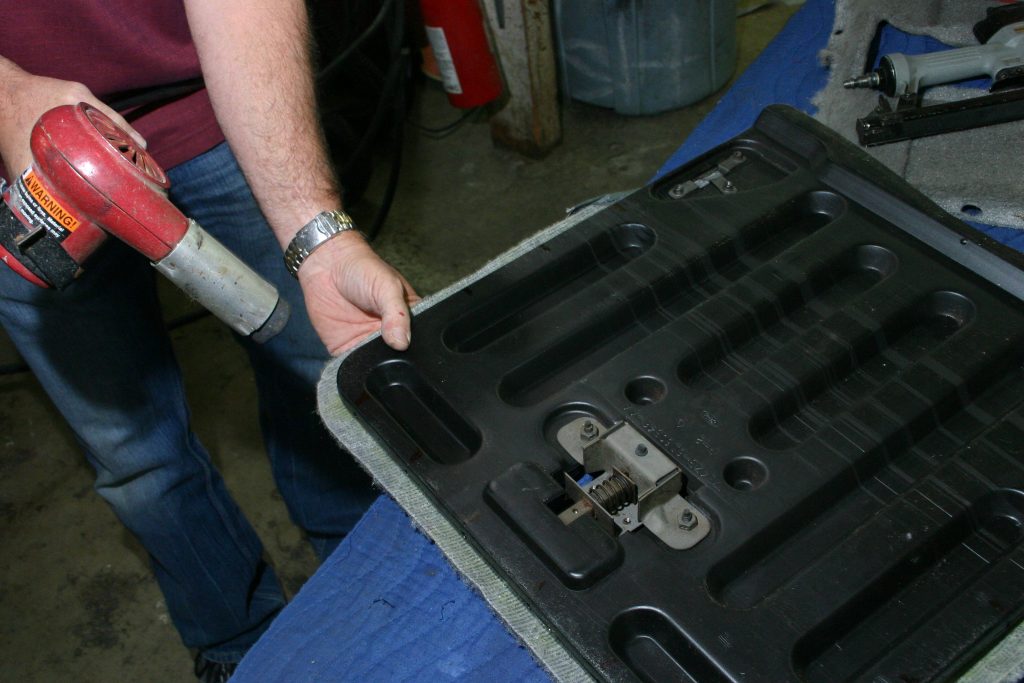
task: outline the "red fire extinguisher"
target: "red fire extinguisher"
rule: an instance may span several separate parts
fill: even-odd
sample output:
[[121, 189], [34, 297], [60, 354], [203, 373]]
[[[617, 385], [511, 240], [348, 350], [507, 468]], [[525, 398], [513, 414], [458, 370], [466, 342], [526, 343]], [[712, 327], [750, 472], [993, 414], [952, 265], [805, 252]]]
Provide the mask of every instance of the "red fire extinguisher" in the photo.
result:
[[456, 107], [465, 108], [477, 107], [497, 99], [502, 91], [502, 83], [497, 65], [490, 49], [484, 28], [483, 19], [477, 0], [420, 0], [421, 10], [428, 38], [439, 68], [444, 88], [451, 104]]

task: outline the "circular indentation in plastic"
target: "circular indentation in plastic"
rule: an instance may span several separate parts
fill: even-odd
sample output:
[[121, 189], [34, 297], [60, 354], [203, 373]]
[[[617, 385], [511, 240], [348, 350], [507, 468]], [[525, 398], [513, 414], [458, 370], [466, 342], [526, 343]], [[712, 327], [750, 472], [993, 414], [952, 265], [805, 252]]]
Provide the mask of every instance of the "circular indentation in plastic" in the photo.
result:
[[575, 402], [562, 405], [551, 412], [544, 420], [543, 431], [548, 442], [559, 448], [557, 437], [558, 430], [575, 419], [586, 418], [603, 427], [612, 424], [614, 421], [600, 409], [592, 404], [580, 402]]
[[818, 214], [826, 221], [833, 221], [845, 213], [847, 205], [843, 197], [832, 192], [824, 191], [814, 191], [805, 195], [799, 200], [801, 212], [806, 215], [811, 214]]
[[656, 242], [656, 235], [651, 228], [641, 223], [623, 223], [611, 229], [610, 234], [616, 248], [619, 252], [634, 258], [648, 250]]
[[980, 501], [972, 506], [970, 513], [972, 521], [985, 536], [994, 538], [1007, 547], [1018, 544], [1024, 536], [1024, 493], [1010, 489], [1003, 489], [989, 493]]
[[1009, 545], [1019, 542], [1024, 533], [1022, 533], [1022, 524], [1020, 519], [1009, 515], [996, 515], [991, 518], [987, 527], [987, 531], [1002, 542]]
[[932, 293], [928, 298], [926, 305], [927, 315], [937, 322], [940, 338], [944, 338], [963, 327], [972, 321], [976, 314], [976, 308], [972, 300], [959, 292], [949, 291], [938, 291]]
[[628, 400], [634, 404], [644, 406], [656, 403], [666, 396], [667, 390], [665, 384], [657, 378], [644, 376], [636, 378], [627, 383], [625, 390], [625, 395]]
[[970, 204], [966, 204], [961, 207], [961, 212], [968, 216], [973, 217], [978, 217], [982, 215], [983, 211], [981, 208], [976, 205]]
[[855, 267], [859, 270], [867, 270], [874, 271], [883, 279], [888, 277], [898, 269], [899, 260], [895, 253], [883, 246], [871, 244], [865, 244], [857, 247], [854, 252]]
[[742, 491], [752, 491], [762, 486], [768, 480], [768, 471], [766, 465], [751, 457], [739, 457], [728, 463], [723, 472], [723, 476], [727, 484], [734, 489]]

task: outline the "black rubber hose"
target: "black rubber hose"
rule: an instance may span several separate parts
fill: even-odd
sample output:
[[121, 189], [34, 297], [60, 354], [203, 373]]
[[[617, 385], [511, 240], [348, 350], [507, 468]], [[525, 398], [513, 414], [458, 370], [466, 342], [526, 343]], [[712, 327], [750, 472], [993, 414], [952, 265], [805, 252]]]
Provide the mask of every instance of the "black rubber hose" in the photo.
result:
[[[388, 0], [382, 4], [380, 9], [368, 28], [341, 53], [323, 68], [317, 76], [318, 83], [330, 80], [333, 75], [342, 67], [351, 54], [358, 50], [367, 39], [380, 27], [387, 15], [388, 11], [396, 5], [395, 0]], [[400, 8], [398, 14], [402, 13]]]
[[[404, 82], [399, 80], [393, 116], [393, 126], [392, 143], [394, 147], [388, 181], [379, 209], [369, 229], [366, 233], [368, 238], [372, 240], [376, 237], [383, 225], [390, 211], [397, 189], [402, 161], [404, 134], [404, 123], [406, 115], [405, 92]], [[404, 52], [400, 58], [400, 62], [404, 64], [408, 63], [408, 53]]]

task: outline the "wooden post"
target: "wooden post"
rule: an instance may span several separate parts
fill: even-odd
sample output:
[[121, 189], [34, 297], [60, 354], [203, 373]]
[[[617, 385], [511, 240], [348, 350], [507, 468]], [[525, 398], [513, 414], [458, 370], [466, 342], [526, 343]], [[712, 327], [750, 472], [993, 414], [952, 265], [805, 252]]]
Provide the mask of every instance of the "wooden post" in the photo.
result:
[[542, 157], [561, 142], [561, 129], [556, 62], [553, 40], [549, 0], [481, 0], [494, 42], [506, 87], [504, 107], [490, 119], [493, 141], [530, 157]]

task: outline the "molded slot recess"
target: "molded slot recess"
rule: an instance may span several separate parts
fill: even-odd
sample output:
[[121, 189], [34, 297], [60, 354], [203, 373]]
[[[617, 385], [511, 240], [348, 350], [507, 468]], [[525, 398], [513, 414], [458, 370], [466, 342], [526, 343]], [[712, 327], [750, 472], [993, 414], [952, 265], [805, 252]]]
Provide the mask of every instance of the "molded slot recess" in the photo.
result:
[[940, 291], [929, 295], [910, 310], [891, 317], [884, 322], [882, 333], [866, 340], [866, 344], [818, 371], [772, 404], [766, 405], [750, 419], [750, 434], [760, 445], [775, 450], [785, 450], [798, 445], [828, 424], [834, 417], [921, 357], [935, 349], [973, 319], [975, 310], [974, 305], [967, 297], [954, 292]]
[[[1011, 490], [992, 491], [934, 531], [918, 550], [901, 561], [799, 639], [793, 648], [792, 661], [801, 679], [809, 683], [860, 680], [894, 680], [889, 671], [874, 671], [870, 668], [890, 656], [898, 662], [901, 649], [916, 649], [915, 637], [926, 640], [929, 629], [947, 633], [949, 629], [1010, 628], [1020, 619], [999, 606], [1002, 595], [991, 595], [983, 587], [972, 592], [971, 587], [985, 584], [984, 576], [999, 572], [1002, 559], [1012, 564], [1007, 555], [1024, 541], [1024, 493]], [[936, 650], [920, 671], [907, 672], [907, 680], [928, 680], [945, 679], [952, 654], [942, 652], [937, 635], [931, 642]], [[978, 623], [967, 621], [955, 602], [965, 597], [972, 601], [989, 594], [987, 610], [972, 615]], [[1019, 587], [1020, 569], [1015, 569], [1006, 588]]]
[[505, 375], [499, 385], [499, 395], [507, 403], [514, 406], [532, 405], [561, 389], [573, 378], [581, 376], [685, 313], [706, 297], [720, 290], [832, 222], [844, 212], [845, 204], [841, 198], [828, 192], [816, 191], [803, 195], [763, 216], [741, 229], [735, 237], [718, 241], [705, 252], [661, 275], [641, 289], [628, 293], [615, 305], [588, 319], [584, 318], [576, 329]]
[[665, 681], [699, 681], [703, 683], [725, 683], [731, 679], [664, 613], [651, 607], [636, 607], [627, 610], [616, 616], [609, 626], [609, 641], [616, 655], [623, 660], [637, 677], [650, 683], [661, 683]]
[[415, 367], [406, 361], [395, 360], [380, 364], [371, 371], [366, 380], [366, 390], [388, 413], [392, 418], [430, 459], [442, 465], [451, 465], [466, 461], [474, 455], [481, 446], [481, 433], [473, 426], [432, 387], [425, 382]]
[[[952, 455], [1019, 406], [1024, 390], [1023, 359], [1013, 347], [984, 361], [984, 366], [962, 385], [944, 383], [928, 390], [926, 379], [916, 382], [908, 375], [908, 381], [919, 385], [920, 391], [929, 391], [928, 401], [903, 414], [904, 424], [892, 424], [875, 435], [876, 443], [776, 519], [720, 561], [708, 573], [708, 588], [714, 600], [733, 609], [753, 609], [808, 567], [808, 558], [822, 555], [851, 534], [867, 518], [883, 505], [878, 494], [866, 490], [867, 483], [882, 472], [906, 466], [917, 475], [910, 480], [905, 472], [899, 477], [907, 488], [931, 474]], [[869, 397], [853, 412], [864, 413], [876, 402]], [[977, 358], [964, 358], [964, 368], [977, 367]], [[919, 463], [915, 470], [906, 462], [913, 460]], [[894, 415], [895, 406], [881, 406]], [[889, 490], [891, 497], [900, 492]]]
[[[746, 368], [750, 368], [781, 343], [780, 337], [795, 336], [800, 328], [807, 329], [808, 323], [819, 322], [829, 313], [839, 309], [893, 274], [898, 268], [898, 258], [889, 249], [875, 245], [860, 245], [849, 250], [831, 262], [822, 265], [809, 274], [805, 283], [792, 283], [769, 305], [758, 310], [735, 314], [731, 320], [711, 320], [720, 332], [716, 335], [708, 334], [707, 339], [682, 359], [678, 367], [678, 377], [685, 385], [706, 390], [731, 379]], [[775, 343], [759, 344], [754, 342], [775, 336]], [[789, 330], [778, 330], [788, 326]]]
[[483, 497], [519, 538], [539, 557], [566, 587], [575, 590], [585, 589], [620, 566], [625, 557], [619, 540], [605, 532], [593, 517], [586, 516], [567, 526], [559, 518], [551, 505], [564, 494], [564, 488], [533, 462], [519, 462], [487, 483]]
[[563, 301], [574, 292], [583, 289], [645, 253], [656, 241], [655, 233], [647, 226], [636, 223], [624, 223], [596, 235], [586, 242], [573, 248], [527, 277], [489, 298], [452, 322], [443, 332], [443, 340], [448, 349], [466, 354], [479, 350], [510, 333]]

